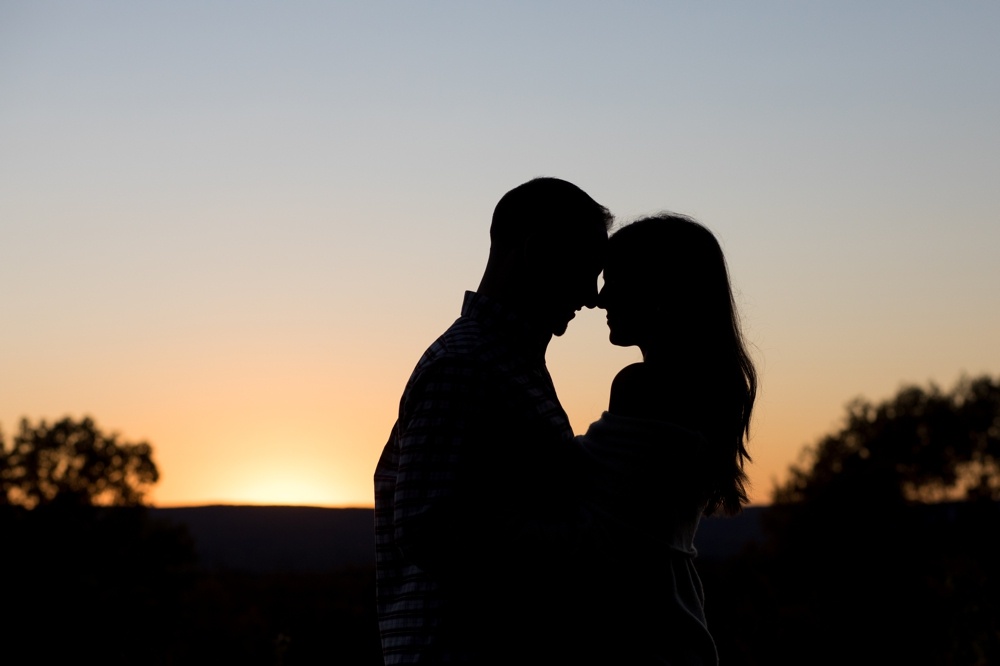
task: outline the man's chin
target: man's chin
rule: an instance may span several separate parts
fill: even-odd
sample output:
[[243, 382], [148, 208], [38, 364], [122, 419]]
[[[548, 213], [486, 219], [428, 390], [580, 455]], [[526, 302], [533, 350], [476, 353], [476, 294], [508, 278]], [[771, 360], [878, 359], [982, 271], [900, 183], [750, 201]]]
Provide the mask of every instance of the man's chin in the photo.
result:
[[570, 321], [575, 318], [575, 312], [570, 312], [568, 316], [561, 320], [553, 322], [552, 328], [554, 336], [560, 336], [566, 333]]
[[566, 329], [569, 328], [569, 321], [574, 318], [571, 316], [570, 318], [563, 321], [553, 322], [552, 327], [552, 335], [559, 336], [566, 332]]

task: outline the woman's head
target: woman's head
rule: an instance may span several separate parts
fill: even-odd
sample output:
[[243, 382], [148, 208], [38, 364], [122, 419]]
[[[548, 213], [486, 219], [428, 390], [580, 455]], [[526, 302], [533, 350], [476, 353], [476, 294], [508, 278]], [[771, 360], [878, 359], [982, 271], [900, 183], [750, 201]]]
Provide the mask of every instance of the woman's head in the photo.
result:
[[645, 355], [676, 354], [686, 348], [686, 353], [698, 352], [690, 346], [701, 347], [715, 342], [734, 324], [735, 314], [724, 255], [715, 237], [707, 228], [690, 218], [672, 214], [663, 214], [638, 220], [619, 229], [610, 239], [600, 303], [607, 313], [612, 343], [621, 346], [638, 346]]
[[634, 221], [616, 231], [610, 238], [599, 305], [606, 310], [611, 343], [622, 346], [639, 346], [646, 361], [669, 367], [676, 376], [670, 377], [703, 400], [696, 411], [703, 413], [707, 438], [718, 445], [715, 480], [710, 510], [720, 506], [733, 513], [746, 501], [744, 461], [750, 459], [744, 445], [756, 392], [756, 372], [745, 346], [723, 251], [712, 232], [691, 218], [673, 214], [661, 214]]

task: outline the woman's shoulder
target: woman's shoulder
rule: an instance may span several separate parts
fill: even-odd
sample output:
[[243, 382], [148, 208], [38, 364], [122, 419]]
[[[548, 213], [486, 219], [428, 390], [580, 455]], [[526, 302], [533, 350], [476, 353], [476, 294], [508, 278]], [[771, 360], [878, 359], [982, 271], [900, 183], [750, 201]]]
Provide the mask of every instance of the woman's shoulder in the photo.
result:
[[622, 368], [616, 375], [612, 383], [612, 389], [619, 387], [624, 389], [633, 388], [637, 385], [644, 385], [649, 382], [649, 372], [646, 364], [642, 362], [636, 362]]
[[646, 364], [641, 362], [626, 366], [618, 372], [612, 382], [609, 409], [612, 414], [642, 418], [657, 418], [662, 407], [662, 387]]
[[691, 377], [678, 376], [669, 369], [639, 362], [629, 365], [621, 369], [612, 382], [609, 410], [612, 414], [672, 422], [693, 429], [700, 423], [698, 416], [700, 412], [703, 391]]

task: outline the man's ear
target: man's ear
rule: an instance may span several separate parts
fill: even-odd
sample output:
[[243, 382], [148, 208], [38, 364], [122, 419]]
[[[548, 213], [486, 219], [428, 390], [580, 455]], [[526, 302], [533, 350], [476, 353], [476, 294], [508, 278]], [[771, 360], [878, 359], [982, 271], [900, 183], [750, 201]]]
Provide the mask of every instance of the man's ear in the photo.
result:
[[520, 255], [519, 259], [522, 267], [522, 276], [529, 279], [532, 283], [536, 281], [545, 262], [544, 252], [539, 241], [538, 235], [533, 233], [525, 236], [520, 245]]
[[525, 269], [536, 277], [548, 276], [558, 271], [559, 255], [551, 239], [542, 234], [536, 233], [530, 233], [525, 238], [522, 245], [523, 258]]

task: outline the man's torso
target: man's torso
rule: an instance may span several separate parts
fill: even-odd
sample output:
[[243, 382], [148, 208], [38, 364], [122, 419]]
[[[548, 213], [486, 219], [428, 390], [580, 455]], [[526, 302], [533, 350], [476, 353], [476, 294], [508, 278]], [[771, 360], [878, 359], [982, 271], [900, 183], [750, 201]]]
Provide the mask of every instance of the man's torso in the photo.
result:
[[[409, 663], [418, 652], [435, 661], [447, 662], [453, 651], [498, 657], [541, 631], [544, 618], [560, 613], [563, 590], [551, 576], [552, 552], [531, 553], [533, 533], [521, 527], [535, 520], [540, 526], [572, 511], [573, 483], [566, 456], [573, 433], [558, 401], [540, 353], [530, 354], [488, 324], [464, 315], [427, 350], [414, 371], [401, 400], [399, 418], [375, 472], [379, 615], [387, 663]], [[432, 506], [444, 515], [426, 545], [426, 555], [408, 555], [401, 525], [423, 506]], [[440, 442], [419, 432], [456, 418], [465, 420], [454, 439]], [[428, 465], [415, 475], [421, 481], [401, 488], [399, 478], [409, 478], [411, 466]], [[435, 467], [434, 456], [456, 456]], [[429, 441], [434, 451], [420, 450]]]

